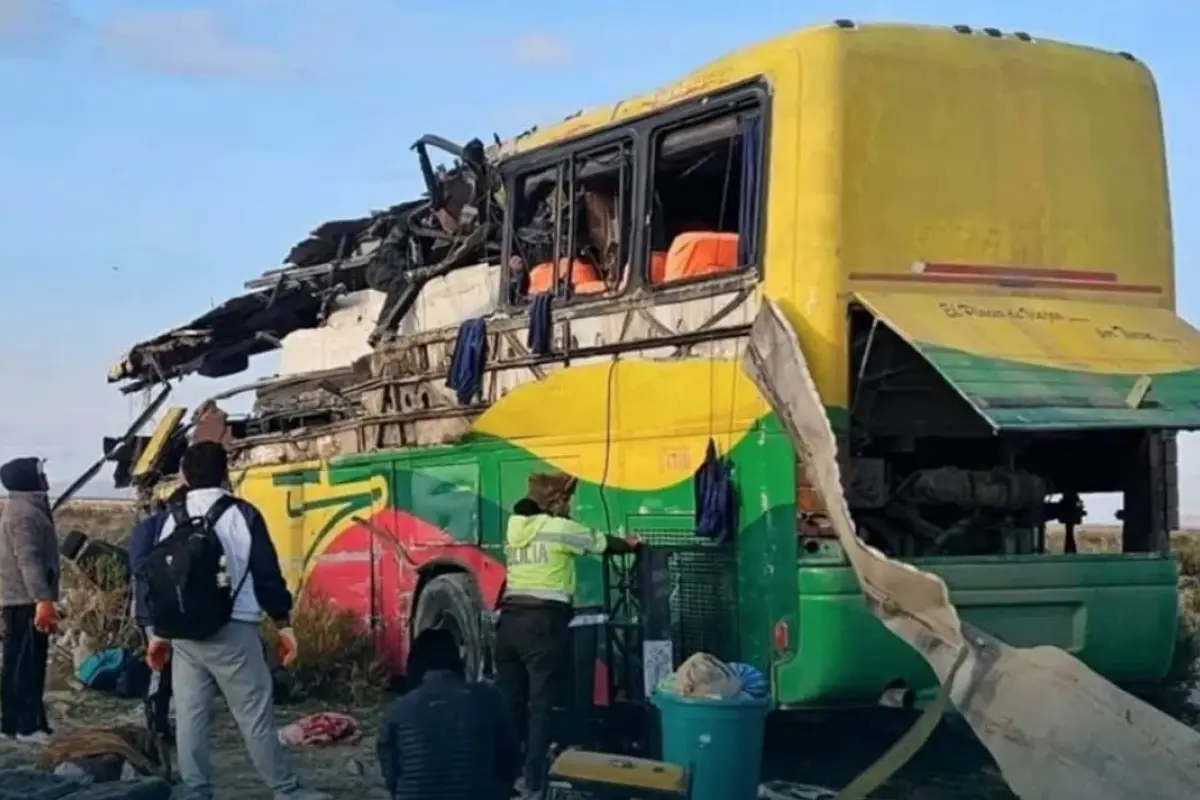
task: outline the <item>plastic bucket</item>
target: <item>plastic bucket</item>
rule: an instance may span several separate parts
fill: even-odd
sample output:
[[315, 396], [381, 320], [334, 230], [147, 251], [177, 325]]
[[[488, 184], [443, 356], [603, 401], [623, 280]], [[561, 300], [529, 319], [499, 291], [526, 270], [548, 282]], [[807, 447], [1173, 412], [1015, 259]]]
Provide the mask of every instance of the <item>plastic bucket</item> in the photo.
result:
[[661, 712], [662, 760], [685, 768], [691, 772], [692, 800], [756, 800], [758, 792], [766, 717], [771, 709], [771, 699], [742, 696], [721, 700], [678, 696], [664, 691], [657, 691], [652, 702]]

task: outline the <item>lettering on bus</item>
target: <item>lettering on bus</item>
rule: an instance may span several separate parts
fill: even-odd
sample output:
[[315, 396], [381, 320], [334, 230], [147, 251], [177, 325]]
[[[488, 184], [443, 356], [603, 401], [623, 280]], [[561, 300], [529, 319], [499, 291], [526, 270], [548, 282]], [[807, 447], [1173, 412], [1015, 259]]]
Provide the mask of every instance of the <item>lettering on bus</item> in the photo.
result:
[[939, 309], [948, 319], [1002, 319], [1050, 323], [1086, 323], [1090, 321], [1087, 317], [1072, 316], [1056, 311], [1042, 309], [1035, 306], [1018, 306], [1014, 308], [1004, 308], [988, 307], [965, 303], [939, 302]]
[[1148, 341], [1170, 343], [1179, 341], [1173, 337], [1163, 337], [1149, 331], [1132, 329], [1117, 325], [1100, 328], [1096, 328], [1096, 332], [1099, 337], [1107, 340]]
[[1061, 324], [1092, 325], [1094, 334], [1101, 340], [1110, 340], [1174, 343], [1179, 341], [1174, 337], [1160, 335], [1151, 331], [1131, 328], [1119, 325], [1096, 325], [1094, 321], [1084, 316], [1077, 316], [1031, 306], [1019, 306], [1012, 308], [997, 308], [964, 303], [939, 302], [939, 310], [947, 319], [997, 319], [1050, 324]]

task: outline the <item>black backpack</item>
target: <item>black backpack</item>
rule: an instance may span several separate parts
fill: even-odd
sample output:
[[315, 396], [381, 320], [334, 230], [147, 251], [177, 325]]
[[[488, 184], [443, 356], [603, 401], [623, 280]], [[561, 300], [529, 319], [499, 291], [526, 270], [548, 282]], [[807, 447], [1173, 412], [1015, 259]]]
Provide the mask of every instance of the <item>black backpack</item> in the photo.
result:
[[169, 510], [176, 527], [155, 545], [140, 576], [148, 588], [148, 608], [155, 635], [163, 638], [202, 641], [211, 638], [231, 620], [235, 600], [249, 575], [249, 564], [237, 587], [231, 591], [223, 546], [215, 531], [216, 523], [237, 501], [231, 496], [224, 495], [217, 499], [203, 517], [190, 517], [187, 511], [185, 495]]

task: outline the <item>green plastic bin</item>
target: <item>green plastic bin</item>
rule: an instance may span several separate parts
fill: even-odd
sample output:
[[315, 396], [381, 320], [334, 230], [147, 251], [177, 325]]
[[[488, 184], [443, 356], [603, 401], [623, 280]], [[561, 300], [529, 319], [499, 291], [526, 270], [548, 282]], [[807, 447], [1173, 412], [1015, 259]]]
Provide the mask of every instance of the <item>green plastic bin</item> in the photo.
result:
[[654, 693], [653, 702], [661, 714], [662, 760], [685, 768], [691, 772], [692, 800], [755, 800], [758, 794], [765, 722], [771, 707], [771, 699], [742, 696], [723, 700], [683, 697], [661, 690]]

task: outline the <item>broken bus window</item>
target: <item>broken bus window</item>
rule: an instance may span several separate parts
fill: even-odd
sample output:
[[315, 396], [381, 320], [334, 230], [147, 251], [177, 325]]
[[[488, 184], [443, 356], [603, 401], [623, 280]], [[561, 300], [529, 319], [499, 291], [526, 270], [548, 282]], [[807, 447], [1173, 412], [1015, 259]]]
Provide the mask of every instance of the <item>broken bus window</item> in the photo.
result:
[[688, 122], [663, 130], [655, 136], [649, 212], [649, 282], [653, 286], [724, 275], [753, 264], [757, 261], [760, 197], [762, 182], [762, 118], [756, 104], [713, 118]]
[[618, 294], [629, 283], [632, 183], [632, 148], [627, 142], [572, 156], [516, 179], [511, 218], [511, 252], [508, 260], [510, 300], [517, 305], [536, 295], [550, 293], [563, 298]]

